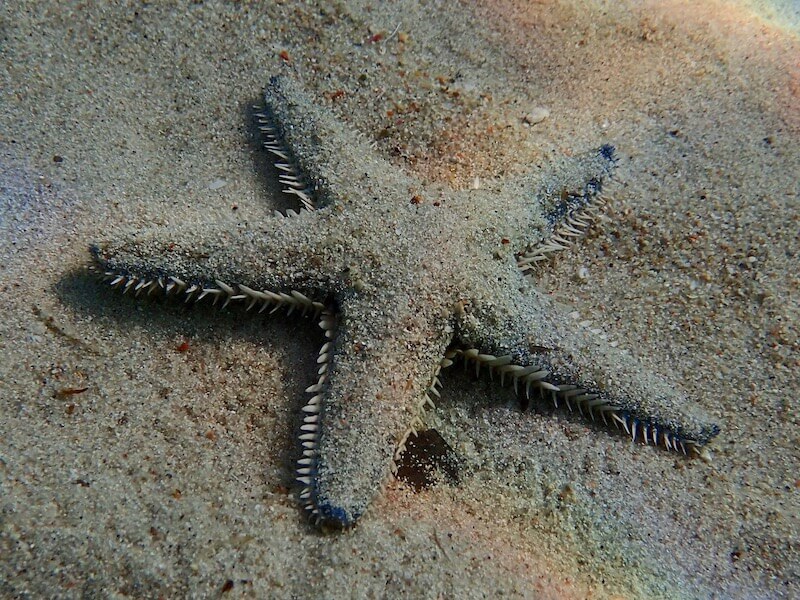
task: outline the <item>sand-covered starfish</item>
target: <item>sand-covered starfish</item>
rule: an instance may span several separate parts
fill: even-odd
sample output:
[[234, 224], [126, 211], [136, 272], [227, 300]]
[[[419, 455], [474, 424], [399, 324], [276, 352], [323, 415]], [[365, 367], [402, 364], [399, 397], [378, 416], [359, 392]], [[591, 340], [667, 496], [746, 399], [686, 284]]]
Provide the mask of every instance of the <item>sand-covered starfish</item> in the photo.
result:
[[318, 315], [327, 339], [319, 354], [319, 378], [311, 387], [300, 438], [304, 453], [297, 468], [301, 500], [316, 522], [331, 526], [350, 526], [363, 514], [389, 474], [408, 435], [421, 426], [420, 415], [437, 391], [439, 371], [458, 357], [479, 369], [482, 365], [526, 395], [535, 393], [580, 410], [584, 415], [624, 429], [634, 439], [697, 455], [719, 429], [695, 410], [673, 382], [644, 371], [636, 359], [611, 345], [561, 310], [531, 285], [525, 271], [584, 232], [599, 201], [602, 186], [615, 165], [614, 150], [610, 145], [552, 166], [545, 174], [495, 182], [485, 188], [459, 192], [422, 184], [376, 154], [370, 144], [312, 101], [291, 77], [273, 77], [266, 90], [262, 127], [287, 192], [297, 196], [304, 208], [251, 225], [232, 227], [209, 223], [152, 228], [91, 246], [95, 268], [120, 289], [144, 295], [169, 295], [191, 302], [207, 299], [256, 311], [285, 309]]

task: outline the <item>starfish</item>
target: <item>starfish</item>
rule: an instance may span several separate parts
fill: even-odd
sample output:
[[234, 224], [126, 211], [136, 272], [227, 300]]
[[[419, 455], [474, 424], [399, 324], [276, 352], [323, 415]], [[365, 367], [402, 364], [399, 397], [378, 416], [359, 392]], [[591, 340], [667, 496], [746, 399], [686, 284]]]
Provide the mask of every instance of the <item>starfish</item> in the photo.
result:
[[459, 191], [422, 183], [378, 155], [369, 143], [312, 101], [293, 77], [274, 76], [265, 90], [265, 110], [259, 117], [266, 148], [277, 156], [276, 165], [286, 192], [297, 197], [303, 208], [263, 219], [258, 225], [225, 226], [218, 223], [184, 224], [141, 230], [92, 245], [93, 269], [126, 293], [177, 297], [191, 303], [209, 299], [222, 305], [239, 304], [248, 310], [300, 312], [317, 316], [326, 338], [318, 356], [318, 379], [310, 388], [299, 439], [303, 450], [297, 469], [301, 501], [313, 521], [325, 527], [348, 527], [358, 521], [393, 469], [409, 435], [423, 426], [420, 416], [438, 393], [440, 370], [458, 360], [487, 371], [525, 395], [537, 394], [625, 431], [632, 439], [693, 455], [705, 456], [704, 446], [720, 429], [694, 408], [672, 381], [645, 371], [632, 355], [619, 349], [562, 310], [530, 283], [529, 270], [585, 232], [602, 201], [601, 191], [616, 165], [615, 148], [607, 145], [577, 157], [561, 160], [543, 173], [496, 181], [483, 188]]

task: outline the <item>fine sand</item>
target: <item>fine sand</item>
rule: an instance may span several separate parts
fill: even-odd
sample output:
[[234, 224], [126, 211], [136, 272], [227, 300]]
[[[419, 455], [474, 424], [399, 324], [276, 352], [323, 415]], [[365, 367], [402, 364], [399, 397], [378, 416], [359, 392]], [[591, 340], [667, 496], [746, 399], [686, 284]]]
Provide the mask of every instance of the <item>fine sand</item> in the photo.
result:
[[[177, 8], [138, 3], [122, 8], [6, 1], [0, 8], [0, 286], [0, 597], [268, 597], [788, 598], [800, 596], [800, 436], [798, 428], [798, 232], [800, 228], [800, 18], [791, 3], [536, 1], [363, 3], [199, 3]], [[455, 452], [461, 466], [459, 480], [418, 492], [392, 480], [353, 530], [324, 535], [306, 522], [291, 479], [298, 415], [314, 373], [320, 331], [311, 321], [133, 301], [105, 289], [86, 272], [88, 243], [122, 226], [220, 219], [254, 223], [289, 205], [253, 135], [251, 108], [270, 75], [287, 68], [330, 110], [375, 144], [376, 151], [422, 180], [461, 188], [543, 167], [557, 157], [612, 142], [622, 157], [603, 222], [581, 243], [540, 270], [537, 285], [637, 353], [653, 369], [671, 378], [722, 425], [710, 464], [639, 444], [562, 411], [521, 412], [510, 392], [454, 368], [444, 374], [442, 399], [428, 420]]]

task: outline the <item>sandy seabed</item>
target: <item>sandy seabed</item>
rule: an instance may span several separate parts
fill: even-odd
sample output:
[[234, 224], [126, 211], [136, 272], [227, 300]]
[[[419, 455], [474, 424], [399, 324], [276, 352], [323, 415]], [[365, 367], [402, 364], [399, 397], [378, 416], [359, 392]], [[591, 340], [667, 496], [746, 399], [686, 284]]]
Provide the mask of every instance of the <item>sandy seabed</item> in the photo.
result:
[[[800, 41], [779, 10], [742, 2], [605, 2], [347, 3], [73, 5], [9, 2], [0, 7], [0, 200], [0, 284], [5, 305], [0, 330], [0, 595], [7, 597], [285, 597], [790, 598], [800, 596], [800, 473], [798, 421], [798, 235], [800, 216]], [[429, 420], [462, 460], [462, 479], [418, 493], [392, 481], [354, 530], [324, 536], [307, 523], [294, 497], [291, 460], [304, 388], [313, 380], [319, 330], [309, 321], [260, 318], [117, 298], [86, 273], [87, 244], [117, 227], [199, 220], [259, 221], [287, 204], [253, 135], [250, 110], [271, 73], [290, 68], [319, 100], [373, 142], [378, 152], [423, 180], [465, 189], [477, 181], [539, 169], [555, 157], [611, 142], [622, 157], [604, 221], [585, 240], [537, 275], [539, 287], [580, 312], [685, 389], [723, 427], [709, 464], [637, 444], [561, 412], [520, 412], [508, 391], [456, 371], [445, 373], [443, 398]]]

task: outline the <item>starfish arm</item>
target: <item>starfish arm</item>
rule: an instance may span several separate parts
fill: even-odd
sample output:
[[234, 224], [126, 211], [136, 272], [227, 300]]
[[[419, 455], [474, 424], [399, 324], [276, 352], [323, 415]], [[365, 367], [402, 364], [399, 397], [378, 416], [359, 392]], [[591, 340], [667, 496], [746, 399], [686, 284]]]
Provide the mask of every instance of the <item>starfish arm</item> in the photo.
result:
[[322, 347], [319, 362], [321, 366], [319, 381], [307, 390], [314, 395], [304, 410], [308, 415], [301, 434], [304, 454], [299, 462], [298, 481], [304, 486], [300, 497], [313, 519], [324, 527], [339, 528], [353, 525], [366, 509], [394, 466], [393, 459], [409, 434], [421, 425], [419, 417], [425, 403], [429, 401], [427, 393], [437, 381], [441, 361], [451, 336], [441, 323], [433, 324], [418, 312], [410, 312], [409, 297], [399, 298], [388, 307], [377, 298], [359, 298], [351, 296], [342, 301], [340, 314], [323, 313], [321, 325], [330, 341]]
[[326, 110], [316, 103], [295, 79], [287, 75], [273, 76], [264, 92], [265, 101], [262, 128], [267, 136], [266, 148], [278, 157], [277, 167], [285, 172], [281, 181], [287, 185], [287, 192], [297, 194], [306, 207], [308, 198], [319, 207], [334, 203], [344, 204], [368, 197], [376, 201], [393, 196], [400, 190], [412, 189], [417, 185], [414, 180], [376, 154], [362, 135], [337, 120]]
[[593, 332], [559, 309], [543, 294], [530, 287], [525, 296], [494, 297], [491, 301], [474, 306], [460, 318], [457, 340], [462, 346], [458, 352], [468, 361], [475, 362], [478, 370], [483, 363], [499, 374], [501, 382], [507, 377], [513, 381], [516, 389], [523, 385], [526, 395], [537, 389], [555, 403], [564, 402], [571, 409], [576, 406], [581, 413], [622, 427], [635, 439], [640, 436], [646, 442], [705, 456], [704, 445], [719, 432], [719, 427], [694, 408], [674, 382], [646, 371], [632, 355], [607, 343], [600, 332]]
[[188, 302], [207, 298], [222, 302], [241, 301], [248, 303], [248, 308], [273, 309], [279, 307], [321, 310], [334, 285], [333, 276], [341, 271], [335, 251], [325, 251], [323, 241], [327, 227], [324, 211], [310, 212], [304, 211], [293, 217], [267, 219], [257, 230], [231, 225], [207, 224], [203, 226], [184, 225], [149, 229], [131, 235], [92, 244], [90, 250], [93, 257], [92, 269], [104, 276], [112, 285], [137, 294], [156, 294], [179, 295]]
[[514, 221], [518, 223], [519, 232], [513, 241], [513, 249], [518, 255], [518, 265], [524, 271], [531, 268], [533, 264], [546, 259], [552, 253], [566, 249], [588, 229], [604, 202], [602, 193], [615, 168], [617, 160], [614, 148], [608, 144], [597, 149], [580, 155], [559, 160], [542, 174], [524, 176], [504, 181], [495, 196], [510, 203], [507, 210], [515, 214]]

